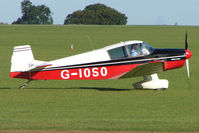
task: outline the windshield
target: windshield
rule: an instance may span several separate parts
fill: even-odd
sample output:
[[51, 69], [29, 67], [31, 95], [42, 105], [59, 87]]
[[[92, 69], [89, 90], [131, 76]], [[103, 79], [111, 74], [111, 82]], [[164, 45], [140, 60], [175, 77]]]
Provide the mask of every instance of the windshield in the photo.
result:
[[135, 43], [127, 45], [114, 48], [107, 51], [111, 59], [115, 59], [124, 58], [133, 57], [144, 56], [148, 55], [152, 53], [154, 49], [148, 44], [144, 42], [142, 43]]
[[150, 45], [145, 42], [143, 44], [143, 48], [145, 48], [148, 52], [148, 54], [151, 54], [154, 50]]
[[148, 44], [144, 42], [145, 43], [140, 43], [127, 45], [127, 47], [131, 56], [135, 57], [136, 56], [143, 56], [151, 54], [153, 52], [153, 48]]

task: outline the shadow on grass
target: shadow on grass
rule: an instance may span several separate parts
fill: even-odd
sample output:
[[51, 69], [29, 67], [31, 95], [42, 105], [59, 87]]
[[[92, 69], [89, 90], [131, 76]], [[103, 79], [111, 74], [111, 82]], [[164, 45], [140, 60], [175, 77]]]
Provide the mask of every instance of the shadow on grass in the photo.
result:
[[4, 87], [0, 87], [0, 90], [3, 89], [1, 90], [6, 89], [10, 89], [12, 88]]
[[72, 87], [68, 88], [70, 87], [66, 88], [41, 88], [43, 87], [39, 88], [38, 87], [36, 88], [31, 88], [33, 87], [29, 88], [28, 87], [24, 89], [56, 89], [54, 90], [58, 89], [57, 90], [63, 89], [62, 90], [66, 89], [67, 91], [67, 89], [70, 90], [76, 90], [74, 89], [79, 90], [91, 90], [106, 91], [131, 91], [136, 89], [131, 88], [133, 89], [124, 89], [114, 88], [100, 87]]
[[124, 89], [112, 88], [108, 88], [94, 87], [80, 87], [80, 89], [93, 90], [106, 91], [130, 91], [134, 89]]

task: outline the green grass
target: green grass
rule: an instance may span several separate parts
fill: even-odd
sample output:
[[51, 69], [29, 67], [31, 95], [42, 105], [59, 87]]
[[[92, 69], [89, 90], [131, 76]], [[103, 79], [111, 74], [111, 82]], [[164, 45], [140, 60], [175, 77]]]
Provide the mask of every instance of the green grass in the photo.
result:
[[[70, 130], [128, 130], [151, 131], [199, 131], [198, 124], [199, 126], [199, 91], [198, 87], [199, 85], [198, 78], [199, 72], [198, 68], [199, 64], [199, 46], [199, 27], [185, 27], [163, 26], [37, 26], [33, 25], [29, 26], [12, 26], [0, 25], [0, 118], [0, 129], [50, 129], [61, 130], [65, 129]], [[25, 90], [19, 90], [18, 87], [23, 84], [25, 80], [9, 78], [10, 64], [10, 59], [12, 54], [13, 46], [31, 44], [35, 58], [39, 60], [48, 61], [84, 52], [90, 50], [99, 48], [119, 42], [129, 40], [142, 40], [157, 48], [184, 48], [184, 41], [185, 31], [188, 31], [189, 35], [190, 50], [193, 52], [193, 56], [190, 60], [191, 78], [187, 79], [185, 67], [178, 69], [161, 73], [159, 75], [160, 78], [165, 78], [169, 80], [169, 89], [165, 91], [146, 91], [136, 90], [132, 87], [132, 83], [140, 80], [143, 78], [136, 78], [117, 80], [87, 81], [34, 81], [29, 84]], [[70, 51], [70, 44], [74, 44], [75, 51]], [[90, 45], [87, 35], [92, 39], [93, 46]]]

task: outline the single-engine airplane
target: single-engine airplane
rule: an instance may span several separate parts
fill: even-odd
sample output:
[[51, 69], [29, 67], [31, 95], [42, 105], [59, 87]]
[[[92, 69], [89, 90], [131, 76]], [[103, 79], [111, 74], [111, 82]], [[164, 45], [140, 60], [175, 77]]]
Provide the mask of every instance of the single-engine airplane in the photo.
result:
[[10, 78], [17, 78], [28, 79], [28, 81], [23, 85], [19, 88], [24, 88], [30, 81], [35, 80], [93, 80], [116, 79], [127, 78], [139, 76], [144, 76], [144, 80], [133, 84], [135, 88], [144, 89], [164, 89], [168, 88], [168, 80], [163, 79], [159, 79], [157, 73], [160, 72], [182, 67], [186, 61], [187, 67], [187, 73], [189, 78], [189, 66], [188, 59], [192, 56], [192, 52], [188, 50], [188, 45], [187, 34], [186, 32], [185, 43], [185, 49], [161, 49], [153, 48], [148, 44], [142, 41], [135, 40], [122, 42], [99, 49], [59, 59], [47, 62], [43, 61], [35, 60], [30, 46], [28, 45], [18, 46], [14, 47], [13, 54], [11, 59], [11, 63]]

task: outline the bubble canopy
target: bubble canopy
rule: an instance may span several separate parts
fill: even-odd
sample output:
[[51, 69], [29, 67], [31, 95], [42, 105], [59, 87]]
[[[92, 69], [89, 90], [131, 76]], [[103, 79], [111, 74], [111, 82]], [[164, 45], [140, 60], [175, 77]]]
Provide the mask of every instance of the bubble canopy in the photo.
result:
[[150, 45], [145, 42], [139, 41], [134, 41], [130, 42], [131, 41], [127, 42], [123, 42], [119, 44], [113, 48], [109, 48], [107, 51], [111, 59], [116, 59], [120, 58], [133, 57], [146, 56], [151, 54], [154, 50]]

